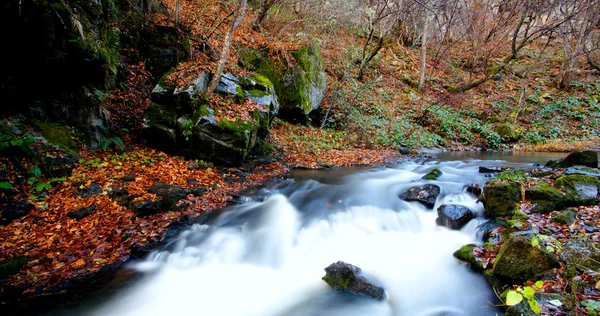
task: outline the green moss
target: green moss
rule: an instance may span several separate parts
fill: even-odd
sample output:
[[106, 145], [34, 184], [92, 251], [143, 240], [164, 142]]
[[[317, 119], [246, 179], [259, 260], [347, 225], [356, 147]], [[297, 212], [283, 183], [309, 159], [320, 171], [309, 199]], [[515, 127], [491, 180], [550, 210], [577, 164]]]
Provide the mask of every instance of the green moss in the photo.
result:
[[501, 279], [494, 274], [492, 270], [486, 270], [482, 272], [484, 277], [492, 287], [493, 289], [497, 290], [501, 288], [504, 284]]
[[252, 132], [256, 128], [256, 124], [251, 122], [232, 122], [226, 119], [221, 119], [217, 125], [222, 129], [230, 132], [235, 135], [238, 141], [247, 142]]
[[242, 103], [244, 102], [246, 98], [245, 93], [243, 89], [240, 85], [237, 85], [236, 88], [236, 102], [241, 104]]
[[484, 187], [482, 201], [486, 210], [490, 216], [494, 217], [508, 215], [512, 215], [515, 211], [517, 203], [520, 203], [522, 199], [522, 187], [520, 183], [512, 181], [505, 182], [489, 184]]
[[349, 273], [341, 273], [337, 275], [333, 275], [327, 274], [322, 278], [326, 283], [336, 288], [341, 289], [347, 290], [351, 289], [352, 285], [354, 281], [354, 276], [352, 273], [348, 272]]
[[147, 124], [152, 126], [153, 125], [162, 125], [170, 127], [174, 126], [174, 123], [176, 119], [176, 113], [174, 109], [168, 109], [161, 105], [157, 103], [152, 102], [149, 106], [146, 112], [146, 116]]
[[443, 174], [439, 168], [433, 168], [429, 173], [422, 177], [422, 179], [429, 180], [435, 180], [437, 179]]
[[252, 71], [257, 70], [260, 66], [264, 58], [263, 54], [260, 51], [245, 47], [238, 50], [238, 65], [242, 67]]
[[29, 262], [29, 258], [24, 256], [20, 256], [9, 260], [0, 261], [0, 279], [3, 279], [11, 275], [15, 274], [19, 272], [21, 268]]
[[554, 210], [560, 209], [566, 206], [565, 195], [559, 191], [555, 188], [544, 182], [539, 182], [536, 186], [529, 188], [525, 191], [525, 198], [529, 200], [535, 204], [532, 210], [533, 212], [544, 213], [548, 213]]
[[158, 84], [160, 86], [165, 89], [169, 91], [173, 91], [176, 87], [176, 85], [172, 84], [170, 84], [170, 85], [166, 83], [166, 78], [176, 70], [174, 69], [172, 69], [167, 72], [159, 79]]
[[529, 218], [529, 216], [525, 213], [523, 211], [517, 210], [513, 213], [512, 220], [525, 220]]
[[253, 97], [258, 98], [270, 95], [270, 93], [263, 91], [253, 89], [255, 90], [249, 90], [248, 93]]
[[69, 153], [75, 155], [77, 152], [77, 148], [74, 142], [71, 137], [71, 132], [69, 128], [63, 125], [51, 123], [47, 123], [37, 122], [35, 125], [40, 131], [43, 137], [49, 142], [54, 145], [55, 145]]
[[519, 127], [513, 124], [507, 123], [502, 123], [496, 127], [494, 131], [501, 137], [505, 140], [508, 141], [515, 141], [519, 139], [520, 135], [518, 131]]
[[575, 214], [571, 211], [570, 210], [566, 210], [566, 211], [561, 212], [552, 216], [552, 222], [563, 224], [569, 224], [569, 225], [574, 222], [575, 218]]
[[258, 74], [253, 74], [249, 76], [249, 79], [253, 80], [256, 84], [255, 85], [256, 89], [262, 90], [267, 92], [274, 91], [274, 87], [272, 82], [266, 77]]
[[473, 252], [473, 250], [477, 246], [473, 244], [462, 246], [462, 247], [453, 254], [455, 258], [468, 263], [469, 267], [474, 270], [479, 272], [484, 270], [483, 265], [481, 261], [478, 261]]
[[562, 190], [562, 192], [566, 194], [567, 203], [574, 206], [583, 205], [591, 205], [596, 203], [600, 189], [600, 180], [595, 177], [576, 174], [561, 177], [556, 180], [555, 187]]
[[564, 168], [579, 165], [594, 168], [598, 168], [598, 153], [594, 151], [581, 151], [579, 152], [574, 152], [570, 154], [564, 159], [559, 162], [560, 167]]

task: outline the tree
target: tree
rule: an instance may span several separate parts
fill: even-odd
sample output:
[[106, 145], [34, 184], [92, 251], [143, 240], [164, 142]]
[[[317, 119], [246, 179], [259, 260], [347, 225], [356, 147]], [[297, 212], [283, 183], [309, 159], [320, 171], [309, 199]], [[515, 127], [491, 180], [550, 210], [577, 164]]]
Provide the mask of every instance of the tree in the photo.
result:
[[224, 68], [228, 58], [230, 48], [234, 33], [237, 28], [242, 21], [244, 17], [247, 3], [246, 0], [239, 0], [233, 18], [230, 29], [225, 38], [224, 41], [220, 59], [218, 63], [217, 69], [210, 82], [208, 86], [206, 94], [209, 96], [213, 93], [217, 86], [220, 80]]
[[260, 0], [259, 3], [259, 7], [257, 15], [252, 27], [255, 31], [261, 30], [260, 29], [261, 25], [264, 20], [266, 17], [267, 13], [273, 6], [281, 1], [282, 0]]

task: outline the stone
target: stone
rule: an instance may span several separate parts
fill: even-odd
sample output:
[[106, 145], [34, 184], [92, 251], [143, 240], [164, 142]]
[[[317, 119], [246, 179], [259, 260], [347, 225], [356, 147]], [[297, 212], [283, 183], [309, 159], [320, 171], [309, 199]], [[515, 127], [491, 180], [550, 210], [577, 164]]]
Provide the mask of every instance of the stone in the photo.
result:
[[464, 262], [473, 270], [477, 272], [483, 271], [484, 269], [482, 261], [478, 260], [473, 251], [477, 246], [473, 244], [469, 244], [461, 247], [460, 249], [453, 253], [454, 257]]
[[431, 171], [424, 176], [423, 175], [422, 179], [427, 180], [436, 180], [443, 174], [439, 168], [433, 168]]
[[546, 167], [557, 168], [566, 168], [579, 165], [580, 166], [584, 166], [592, 168], [598, 168], [598, 152], [589, 150], [590, 151], [582, 151], [574, 152], [570, 154], [565, 158], [561, 160], [555, 161], [549, 161], [546, 165]]
[[533, 246], [531, 240], [528, 236], [518, 235], [513, 235], [501, 246], [495, 260], [493, 271], [495, 275], [507, 278], [511, 280], [517, 280], [521, 281], [530, 280], [537, 280], [541, 278], [546, 274], [552, 271], [552, 269], [560, 267], [559, 263], [555, 256], [538, 247]]
[[592, 176], [597, 178], [600, 179], [600, 170], [596, 168], [592, 168], [583, 166], [575, 166], [567, 168], [564, 174], [567, 175], [572, 175], [577, 174], [581, 175]]
[[478, 184], [474, 184], [472, 185], [466, 186], [465, 191], [468, 193], [470, 193], [476, 197], [479, 197], [482, 193], [482, 189]]
[[565, 194], [566, 203], [570, 206], [592, 205], [596, 203], [600, 197], [600, 180], [596, 177], [581, 175], [566, 175], [568, 176], [563, 176], [557, 179], [554, 186]]
[[430, 208], [433, 208], [438, 197], [441, 191], [440, 187], [436, 185], [430, 184], [425, 184], [427, 185], [413, 187], [406, 190], [400, 194], [400, 198], [406, 201], [416, 201], [421, 203], [425, 205]]
[[555, 214], [553, 214], [551, 221], [555, 223], [564, 224], [565, 224], [569, 225], [573, 223], [575, 219], [575, 215], [573, 211], [567, 210], [563, 211]]
[[97, 209], [97, 205], [92, 205], [90, 206], [85, 208], [81, 208], [75, 211], [71, 212], [68, 213], [67, 216], [78, 221], [90, 215]]
[[502, 123], [495, 127], [494, 131], [507, 142], [513, 142], [517, 141], [520, 137], [520, 135], [518, 131], [519, 130], [519, 126], [514, 124], [508, 123]]
[[511, 181], [489, 184], [484, 187], [481, 200], [489, 216], [495, 217], [513, 214], [516, 208], [517, 203], [522, 202], [522, 188], [520, 183]]
[[447, 227], [454, 230], [459, 230], [471, 220], [474, 218], [473, 212], [467, 207], [459, 205], [445, 205], [440, 206], [437, 210], [438, 216], [436, 220], [437, 225]]
[[30, 261], [28, 257], [23, 256], [19, 256], [8, 260], [4, 260], [0, 261], [0, 280], [4, 279], [9, 276], [18, 273], [21, 269], [24, 266]]
[[18, 200], [7, 205], [2, 212], [2, 217], [0, 220], [0, 224], [6, 225], [14, 220], [18, 219], [27, 215], [35, 206], [26, 200]]
[[591, 270], [596, 271], [600, 270], [600, 247], [597, 242], [587, 241], [578, 241], [572, 240], [566, 242], [563, 246], [563, 250], [561, 254], [561, 259], [565, 261], [569, 265], [574, 266], [581, 270]]
[[135, 176], [131, 174], [127, 175], [125, 175], [122, 179], [123, 182], [131, 182], [135, 181]]
[[136, 202], [131, 205], [130, 208], [136, 216], [140, 217], [144, 217], [146, 216], [160, 213], [164, 211], [161, 204], [161, 201], [152, 201], [144, 200], [142, 201]]
[[102, 192], [102, 187], [99, 183], [93, 182], [95, 183], [91, 183], [88, 187], [78, 189], [78, 191], [75, 196], [78, 196], [84, 199], [86, 199], [99, 194]]
[[365, 296], [373, 298], [377, 300], [383, 300], [385, 297], [385, 290], [381, 287], [375, 285], [361, 275], [361, 270], [359, 267], [340, 261], [338, 261], [325, 268], [326, 274], [322, 279], [333, 288], [339, 290], [346, 292]]
[[163, 211], [171, 211], [176, 210], [178, 202], [186, 198], [188, 194], [186, 190], [178, 186], [174, 185], [170, 185], [162, 183], [156, 183], [147, 189], [148, 192], [156, 195], [161, 198], [160, 209]]
[[479, 169], [479, 173], [499, 173], [507, 170], [509, 168], [499, 167], [490, 167], [480, 166]]
[[531, 201], [534, 205], [531, 211], [538, 213], [549, 213], [554, 210], [559, 210], [565, 207], [567, 203], [566, 202], [565, 194], [559, 191], [547, 183], [541, 182], [536, 185], [525, 190], [525, 199]]

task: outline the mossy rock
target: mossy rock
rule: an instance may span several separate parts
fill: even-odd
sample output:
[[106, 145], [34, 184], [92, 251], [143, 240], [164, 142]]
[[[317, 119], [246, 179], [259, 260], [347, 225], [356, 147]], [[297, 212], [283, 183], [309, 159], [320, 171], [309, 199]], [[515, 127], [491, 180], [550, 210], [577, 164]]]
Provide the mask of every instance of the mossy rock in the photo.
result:
[[443, 174], [439, 168], [433, 168], [429, 173], [422, 177], [422, 179], [429, 180], [436, 180]]
[[238, 65], [242, 67], [251, 71], [256, 71], [260, 66], [265, 56], [261, 51], [251, 48], [243, 47], [237, 51], [238, 61]]
[[520, 183], [511, 181], [489, 184], [484, 187], [482, 197], [482, 202], [489, 216], [494, 217], [509, 215], [511, 215], [515, 212], [517, 203], [522, 202], [522, 186]]
[[57, 146], [70, 154], [75, 155], [77, 154], [77, 147], [75, 143], [71, 137], [71, 130], [66, 126], [58, 124], [37, 122], [35, 125], [40, 131], [43, 137], [50, 143]]
[[505, 242], [500, 248], [495, 261], [493, 269], [493, 273], [497, 276], [503, 277], [512, 280], [517, 280], [521, 281], [538, 279], [542, 277], [553, 269], [561, 266], [555, 256], [538, 247], [534, 247], [531, 242], [531, 238], [521, 235], [514, 235]]
[[565, 210], [565, 211], [560, 212], [553, 215], [551, 221], [555, 223], [563, 224], [567, 224], [569, 225], [573, 223], [575, 219], [575, 214], [573, 211], [569, 210]]
[[516, 125], [509, 123], [503, 123], [495, 127], [494, 131], [506, 141], [511, 142], [517, 141], [520, 137], [519, 131], [519, 127]]
[[596, 203], [600, 195], [600, 180], [596, 177], [581, 175], [566, 175], [568, 176], [563, 176], [557, 179], [554, 186], [566, 194], [566, 198], [567, 204], [571, 206], [592, 205]]
[[594, 151], [577, 151], [579, 152], [574, 152], [570, 154], [565, 158], [558, 163], [563, 168], [571, 167], [577, 165], [589, 167], [594, 168], [598, 168], [598, 152]]
[[573, 266], [580, 270], [592, 270], [596, 271], [600, 270], [600, 247], [597, 242], [585, 241], [576, 241], [574, 240], [566, 242], [563, 246], [563, 250], [561, 254], [561, 257], [568, 265]]
[[596, 168], [590, 168], [590, 167], [575, 165], [577, 166], [570, 167], [565, 171], [565, 175], [579, 174], [581, 175], [592, 176], [600, 179], [600, 170]]
[[17, 273], [21, 270], [21, 268], [29, 262], [29, 258], [24, 256], [20, 256], [12, 259], [0, 261], [0, 280]]
[[525, 190], [525, 199], [529, 200], [535, 204], [532, 210], [533, 212], [542, 213], [548, 213], [555, 210], [559, 210], [563, 208], [567, 205], [565, 194], [561, 192], [547, 183], [543, 182], [539, 182], [536, 186], [529, 188]]
[[467, 263], [469, 267], [475, 271], [480, 272], [484, 270], [483, 263], [476, 258], [474, 254], [473, 249], [477, 247], [477, 246], [473, 244], [463, 246], [452, 255], [456, 258]]

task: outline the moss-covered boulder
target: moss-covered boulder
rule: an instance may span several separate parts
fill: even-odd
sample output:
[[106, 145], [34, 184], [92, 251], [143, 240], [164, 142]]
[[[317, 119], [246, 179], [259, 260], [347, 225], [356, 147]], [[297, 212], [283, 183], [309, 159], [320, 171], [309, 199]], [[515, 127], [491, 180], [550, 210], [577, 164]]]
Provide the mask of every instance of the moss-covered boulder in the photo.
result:
[[439, 168], [433, 168], [431, 171], [424, 176], [423, 175], [422, 179], [427, 180], [436, 180], [443, 174]]
[[565, 194], [561, 192], [547, 183], [543, 182], [539, 182], [536, 186], [529, 188], [525, 190], [525, 199], [530, 201], [535, 204], [532, 210], [533, 212], [544, 213], [548, 213], [554, 210], [559, 210], [563, 208], [567, 205]]
[[36, 128], [40, 130], [40, 132], [45, 139], [50, 143], [71, 154], [75, 155], [77, 152], [77, 148], [75, 143], [71, 137], [71, 130], [66, 126], [60, 124], [50, 123], [36, 122]]
[[385, 297], [385, 290], [381, 287], [375, 285], [369, 281], [363, 276], [361, 274], [361, 270], [359, 267], [340, 261], [338, 261], [325, 268], [326, 274], [322, 279], [329, 285], [335, 289], [350, 293], [366, 296], [379, 300], [383, 300]]
[[483, 271], [483, 263], [479, 260], [478, 260], [474, 253], [474, 249], [478, 247], [473, 244], [463, 246], [453, 254], [455, 258], [464, 262], [473, 270], [479, 272]]
[[575, 219], [575, 214], [573, 211], [569, 210], [565, 210], [565, 211], [554, 213], [551, 220], [552, 222], [562, 224], [567, 224], [569, 225], [573, 223]]
[[559, 267], [560, 265], [555, 256], [538, 247], [533, 246], [531, 240], [528, 236], [516, 235], [509, 238], [500, 248], [495, 261], [493, 269], [494, 275], [506, 278], [512, 280], [517, 280], [521, 281], [538, 279], [542, 277], [553, 269]]
[[587, 241], [579, 241], [573, 240], [563, 244], [563, 250], [560, 257], [566, 262], [568, 266], [572, 266], [582, 270], [592, 270], [596, 271], [600, 270], [600, 246], [597, 242]]
[[570, 167], [565, 171], [565, 175], [570, 175], [577, 174], [596, 177], [596, 178], [600, 179], [600, 170], [596, 168], [592, 168], [584, 166], [572, 166], [574, 167]]
[[519, 129], [520, 129], [518, 125], [513, 124], [509, 123], [502, 123], [495, 127], [495, 132], [506, 141], [508, 142], [512, 142], [517, 141], [520, 137]]
[[568, 176], [563, 176], [557, 179], [555, 183], [555, 187], [561, 190], [564, 194], [568, 205], [573, 206], [588, 205], [592, 205], [596, 203], [600, 197], [600, 179], [591, 176], [579, 175], [566, 175]]
[[557, 168], [566, 168], [578, 165], [593, 168], [598, 168], [598, 152], [594, 151], [578, 151], [570, 154], [565, 158], [561, 160], [557, 161], [549, 161], [546, 165], [546, 167]]
[[188, 36], [179, 28], [173, 25], [164, 25], [148, 23], [147, 27], [143, 29], [136, 43], [132, 43], [141, 53], [140, 57], [145, 59], [145, 63], [147, 68], [155, 78], [159, 78], [178, 64], [186, 60], [190, 53], [190, 44]]
[[522, 201], [522, 186], [519, 182], [511, 181], [507, 181], [505, 182], [501, 182], [489, 184], [484, 187], [481, 200], [489, 216], [494, 217], [508, 215], [512, 215], [514, 212], [518, 203]]

